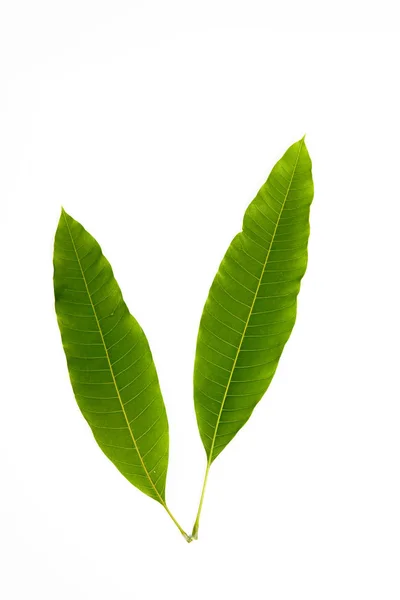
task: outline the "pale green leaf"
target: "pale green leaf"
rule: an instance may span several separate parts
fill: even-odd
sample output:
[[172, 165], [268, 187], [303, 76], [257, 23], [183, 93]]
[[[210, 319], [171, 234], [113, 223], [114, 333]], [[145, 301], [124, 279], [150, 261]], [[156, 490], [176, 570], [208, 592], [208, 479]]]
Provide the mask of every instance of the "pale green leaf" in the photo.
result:
[[303, 139], [291, 146], [274, 167], [270, 175], [245, 213], [242, 232], [234, 238], [222, 261], [209, 293], [201, 320], [197, 344], [194, 374], [194, 393], [197, 422], [210, 465], [248, 420], [254, 408], [266, 391], [276, 370], [280, 357], [294, 325], [296, 316], [296, 300], [307, 263], [307, 245], [309, 233], [309, 209], [313, 196], [313, 184], [311, 172], [311, 161]]

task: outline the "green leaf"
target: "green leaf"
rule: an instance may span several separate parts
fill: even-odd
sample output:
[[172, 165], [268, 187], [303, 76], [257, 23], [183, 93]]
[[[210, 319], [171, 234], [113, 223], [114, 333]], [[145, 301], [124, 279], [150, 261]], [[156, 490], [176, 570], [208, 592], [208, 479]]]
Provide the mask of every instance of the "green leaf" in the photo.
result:
[[78, 222], [62, 211], [55, 238], [54, 253], [54, 278], [55, 306], [71, 382], [79, 408], [91, 428], [98, 445], [117, 468], [131, 483], [165, 507], [165, 491], [169, 444], [168, 423], [154, 362], [145, 334], [126, 306], [110, 265], [97, 242]]
[[245, 213], [242, 232], [235, 236], [224, 257], [210, 290], [202, 315], [198, 337], [194, 373], [194, 393], [196, 416], [201, 437], [210, 465], [248, 420], [254, 408], [266, 391], [276, 370], [280, 356], [294, 326], [296, 315], [296, 300], [307, 263], [307, 245], [309, 233], [309, 209], [313, 196], [313, 184], [311, 172], [311, 161], [303, 139], [291, 146], [274, 167], [270, 175]]

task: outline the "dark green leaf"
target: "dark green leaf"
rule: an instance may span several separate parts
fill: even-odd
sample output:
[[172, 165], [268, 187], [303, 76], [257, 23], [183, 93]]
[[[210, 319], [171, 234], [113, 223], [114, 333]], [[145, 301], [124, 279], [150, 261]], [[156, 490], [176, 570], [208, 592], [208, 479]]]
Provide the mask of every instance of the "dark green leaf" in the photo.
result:
[[101, 449], [127, 479], [139, 489], [165, 506], [165, 490], [169, 442], [167, 417], [153, 360], [147, 340], [141, 328], [126, 306], [110, 265], [104, 256], [98, 243], [78, 222], [62, 211], [55, 238], [54, 255], [54, 284], [56, 312], [72, 385], [79, 408], [93, 431], [94, 436]]

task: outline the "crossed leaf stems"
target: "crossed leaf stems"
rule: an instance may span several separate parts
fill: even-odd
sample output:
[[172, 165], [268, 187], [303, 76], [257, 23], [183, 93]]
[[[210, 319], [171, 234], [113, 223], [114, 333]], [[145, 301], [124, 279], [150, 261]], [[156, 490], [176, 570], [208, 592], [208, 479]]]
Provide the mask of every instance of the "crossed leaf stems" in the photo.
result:
[[163, 503], [163, 507], [164, 507], [167, 513], [174, 523], [182, 535], [188, 543], [198, 539], [198, 534], [200, 518], [202, 510], [209, 472], [211, 464], [211, 460], [208, 460], [204, 479], [201, 494], [197, 513], [195, 523], [194, 523], [191, 535], [188, 535], [175, 518], [169, 509], [166, 503]]

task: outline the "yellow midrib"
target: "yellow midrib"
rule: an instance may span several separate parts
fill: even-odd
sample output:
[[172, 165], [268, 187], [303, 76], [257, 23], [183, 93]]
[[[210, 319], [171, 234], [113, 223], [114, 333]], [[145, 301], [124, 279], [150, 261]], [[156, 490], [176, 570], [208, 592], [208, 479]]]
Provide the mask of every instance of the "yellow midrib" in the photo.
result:
[[63, 215], [74, 250], [81, 272], [96, 322], [101, 338], [108, 363], [115, 388], [128, 429], [143, 469], [150, 483], [161, 503], [166, 509], [166, 503], [158, 491], [147, 469], [143, 460], [129, 422], [115, 377], [112, 365], [101, 327], [91, 295], [84, 272], [70, 228], [64, 210]]
[[217, 419], [215, 430], [212, 440], [208, 461], [208, 468], [210, 467], [212, 460], [216, 437], [224, 406], [238, 358], [241, 348], [257, 297], [261, 283], [268, 261], [270, 253], [282, 213], [293, 181], [294, 174], [296, 170], [300, 154], [304, 142], [303, 138], [300, 143], [299, 149], [288, 186], [286, 194], [281, 207], [270, 243], [257, 286], [249, 312], [240, 341], [233, 365], [229, 377]]

